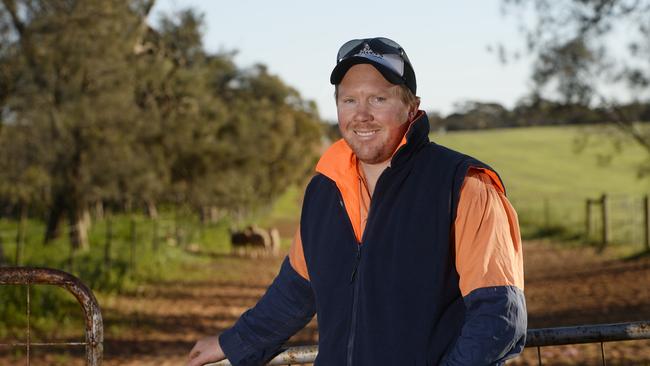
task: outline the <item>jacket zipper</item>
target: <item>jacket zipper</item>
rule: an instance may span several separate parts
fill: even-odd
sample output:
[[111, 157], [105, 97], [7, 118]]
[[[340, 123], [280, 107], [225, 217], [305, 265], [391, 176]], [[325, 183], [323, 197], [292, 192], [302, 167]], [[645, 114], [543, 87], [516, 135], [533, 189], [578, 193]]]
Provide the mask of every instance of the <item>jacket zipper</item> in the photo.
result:
[[[353, 366], [353, 355], [356, 331], [358, 301], [360, 281], [356, 280], [359, 268], [361, 257], [361, 249], [369, 226], [373, 204], [377, 200], [371, 200], [370, 206], [368, 212], [368, 221], [366, 222], [366, 226], [360, 242], [356, 242], [357, 246], [356, 257], [350, 279], [350, 283], [354, 283], [351, 325], [347, 348], [347, 366]], [[390, 168], [388, 166], [380, 176], [375, 187], [375, 195], [377, 192], [377, 188], [381, 179]], [[339, 196], [340, 202], [346, 216], [347, 214], [342, 198], [339, 191]], [[354, 230], [348, 215], [348, 220], [351, 230], [354, 237]]]
[[361, 243], [357, 247], [357, 253], [355, 263], [351, 277], [351, 283], [354, 282], [353, 300], [352, 307], [352, 313], [350, 333], [347, 346], [347, 365], [352, 366], [355, 336], [356, 332], [357, 315], [358, 299], [358, 294], [360, 285], [360, 281], [355, 281], [357, 271], [360, 260], [361, 252]]
[[357, 242], [354, 232], [354, 228], [345, 208], [345, 204], [339, 191], [339, 202], [345, 216], [348, 220], [350, 231], [355, 239], [354, 241], [356, 246], [356, 256], [350, 278], [350, 284], [354, 283], [352, 310], [352, 315], [350, 327], [350, 331], [347, 344], [347, 365], [352, 366], [352, 358], [356, 328], [357, 306], [358, 308], [357, 302], [359, 287], [359, 281], [355, 281], [361, 257], [361, 242]]

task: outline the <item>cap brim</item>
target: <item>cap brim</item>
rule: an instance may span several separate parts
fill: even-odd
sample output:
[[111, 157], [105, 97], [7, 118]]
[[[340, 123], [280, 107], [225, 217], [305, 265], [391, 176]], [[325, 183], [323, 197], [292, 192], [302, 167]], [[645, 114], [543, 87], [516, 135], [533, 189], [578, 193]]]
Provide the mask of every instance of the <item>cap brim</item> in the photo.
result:
[[352, 66], [359, 64], [370, 64], [376, 68], [384, 77], [388, 81], [393, 84], [405, 84], [405, 81], [390, 68], [380, 63], [364, 57], [350, 57], [338, 63], [331, 73], [330, 81], [332, 85], [336, 85], [340, 83], [347, 72]]

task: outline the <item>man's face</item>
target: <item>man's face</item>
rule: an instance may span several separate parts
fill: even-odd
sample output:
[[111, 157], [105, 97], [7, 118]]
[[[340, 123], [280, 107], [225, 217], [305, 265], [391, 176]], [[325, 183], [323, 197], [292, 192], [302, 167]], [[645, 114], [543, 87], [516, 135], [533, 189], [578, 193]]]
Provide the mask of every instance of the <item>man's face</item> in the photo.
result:
[[400, 142], [408, 126], [409, 108], [401, 99], [398, 93], [399, 86], [390, 83], [370, 64], [359, 64], [351, 67], [347, 72], [338, 87], [337, 108], [339, 128], [344, 139], [356, 155], [359, 160], [367, 164], [377, 164], [389, 160]]

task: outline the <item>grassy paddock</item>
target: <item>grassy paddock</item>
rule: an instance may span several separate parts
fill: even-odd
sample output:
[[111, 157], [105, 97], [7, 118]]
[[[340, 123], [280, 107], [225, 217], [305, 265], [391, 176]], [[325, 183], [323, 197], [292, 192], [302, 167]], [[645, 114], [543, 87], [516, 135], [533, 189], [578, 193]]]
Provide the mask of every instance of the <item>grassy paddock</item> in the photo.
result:
[[[616, 242], [638, 242], [643, 228], [636, 225], [639, 221], [641, 198], [650, 191], [650, 183], [637, 177], [638, 166], [643, 162], [645, 154], [639, 147], [619, 136], [618, 146], [612, 144], [612, 140], [605, 138], [603, 134], [594, 132], [595, 127], [534, 127], [528, 128], [457, 132], [431, 135], [432, 141], [471, 155], [488, 164], [498, 171], [505, 183], [509, 197], [518, 211], [524, 236], [529, 237], [557, 234], [564, 237], [585, 239], [585, 199], [596, 198], [606, 192], [611, 198], [612, 234]], [[597, 240], [598, 223], [594, 223], [594, 233], [590, 239]], [[608, 130], [605, 135], [616, 135], [616, 130]]]

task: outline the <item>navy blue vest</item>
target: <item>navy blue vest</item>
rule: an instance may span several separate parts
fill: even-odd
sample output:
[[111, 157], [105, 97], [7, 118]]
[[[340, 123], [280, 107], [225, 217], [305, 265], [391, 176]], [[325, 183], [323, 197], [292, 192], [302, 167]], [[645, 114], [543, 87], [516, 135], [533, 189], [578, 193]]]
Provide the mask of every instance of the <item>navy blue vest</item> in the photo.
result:
[[406, 143], [395, 155], [390, 167], [379, 178], [372, 200], [367, 223], [361, 243], [357, 242], [340, 194], [334, 181], [319, 173], [312, 179], [306, 191], [301, 220], [301, 235], [305, 257], [317, 307], [319, 334], [319, 354], [315, 365], [436, 365], [457, 339], [463, 323], [465, 310], [454, 260], [453, 226], [461, 185], [470, 166], [489, 168], [475, 159], [435, 144], [428, 141], [429, 124], [425, 116], [412, 125]]

